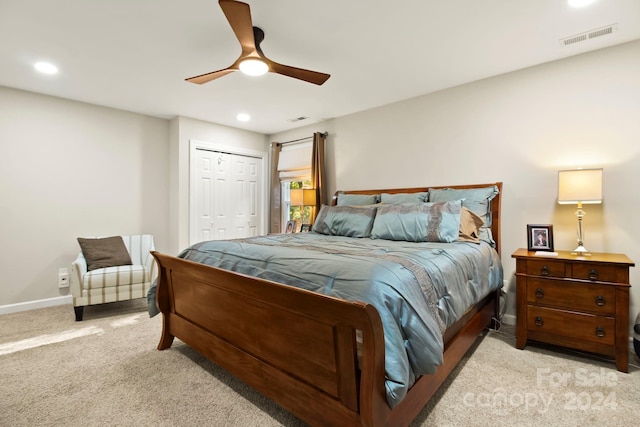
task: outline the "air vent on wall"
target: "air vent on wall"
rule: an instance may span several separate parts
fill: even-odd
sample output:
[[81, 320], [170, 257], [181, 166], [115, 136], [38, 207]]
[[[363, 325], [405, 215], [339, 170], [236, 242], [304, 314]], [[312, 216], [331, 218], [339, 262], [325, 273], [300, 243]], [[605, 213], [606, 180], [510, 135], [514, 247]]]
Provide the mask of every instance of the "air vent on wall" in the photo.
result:
[[310, 117], [301, 116], [299, 117], [294, 118], [287, 120], [290, 122], [296, 122], [305, 120], [309, 118]]
[[562, 46], [566, 46], [571, 45], [582, 42], [592, 39], [611, 34], [617, 31], [618, 23], [599, 28], [598, 28], [585, 32], [561, 39], [559, 41]]

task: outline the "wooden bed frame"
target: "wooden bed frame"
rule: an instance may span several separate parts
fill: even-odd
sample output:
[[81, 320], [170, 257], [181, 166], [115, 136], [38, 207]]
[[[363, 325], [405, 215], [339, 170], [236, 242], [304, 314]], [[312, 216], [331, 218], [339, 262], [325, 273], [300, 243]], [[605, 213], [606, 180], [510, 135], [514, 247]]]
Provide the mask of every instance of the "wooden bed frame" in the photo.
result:
[[[163, 316], [163, 328], [158, 350], [168, 349], [176, 337], [310, 425], [335, 426], [406, 426], [413, 420], [482, 332], [491, 325], [499, 310], [499, 292], [493, 292], [445, 332], [444, 362], [434, 374], [419, 377], [404, 399], [392, 409], [388, 406], [385, 388], [385, 357], [383, 327], [377, 311], [372, 305], [339, 299], [161, 254], [152, 252], [159, 266], [157, 304]], [[500, 251], [500, 193], [492, 201], [492, 234]], [[404, 193], [427, 191], [425, 187], [409, 189], [346, 191], [351, 194]], [[361, 330], [363, 339], [360, 362], [357, 355], [356, 330]], [[482, 185], [447, 186], [451, 188], [476, 188], [497, 185], [501, 194], [502, 182]]]

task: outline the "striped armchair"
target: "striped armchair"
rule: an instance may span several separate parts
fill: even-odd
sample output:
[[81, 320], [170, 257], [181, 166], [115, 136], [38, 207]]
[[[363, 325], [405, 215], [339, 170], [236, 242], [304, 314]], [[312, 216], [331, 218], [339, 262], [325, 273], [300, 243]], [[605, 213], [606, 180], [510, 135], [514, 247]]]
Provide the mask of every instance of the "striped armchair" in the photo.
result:
[[70, 288], [73, 300], [76, 321], [82, 321], [85, 306], [128, 300], [145, 297], [157, 275], [155, 262], [150, 252], [154, 249], [154, 240], [152, 235], [132, 235], [128, 236], [121, 236], [131, 259], [132, 265], [114, 266], [87, 271], [87, 262], [82, 252], [78, 256], [73, 262], [70, 280]]

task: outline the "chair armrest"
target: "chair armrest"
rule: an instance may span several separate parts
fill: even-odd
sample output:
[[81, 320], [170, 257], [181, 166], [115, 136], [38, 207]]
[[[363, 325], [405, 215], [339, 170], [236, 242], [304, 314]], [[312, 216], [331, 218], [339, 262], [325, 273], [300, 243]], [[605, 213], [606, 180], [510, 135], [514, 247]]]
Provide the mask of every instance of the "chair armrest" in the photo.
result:
[[70, 285], [70, 290], [72, 295], [77, 296], [82, 296], [82, 280], [83, 276], [87, 273], [87, 264], [85, 259], [82, 253], [80, 253], [77, 258], [73, 261], [71, 266]]
[[145, 266], [150, 273], [150, 283], [154, 281], [157, 275], [157, 268], [156, 264], [155, 259], [150, 252], [155, 250], [154, 241], [152, 237], [145, 260], [143, 261]]

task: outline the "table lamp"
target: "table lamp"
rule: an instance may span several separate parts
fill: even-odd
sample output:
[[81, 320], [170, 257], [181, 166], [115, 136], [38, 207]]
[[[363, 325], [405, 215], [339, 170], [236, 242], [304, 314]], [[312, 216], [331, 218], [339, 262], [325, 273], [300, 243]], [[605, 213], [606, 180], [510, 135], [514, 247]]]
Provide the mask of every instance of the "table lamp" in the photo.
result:
[[586, 213], [583, 209], [583, 204], [598, 204], [602, 203], [602, 182], [603, 169], [588, 169], [562, 170], [558, 172], [558, 204], [577, 204], [577, 210], [575, 213], [578, 218], [578, 225], [577, 236], [578, 246], [572, 253], [582, 255], [587, 254], [588, 250], [584, 247], [583, 241], [584, 235], [582, 221]]
[[316, 206], [316, 193], [314, 189], [290, 189], [290, 202], [291, 206], [299, 206], [301, 210], [301, 219], [302, 217], [302, 209], [306, 206]]

